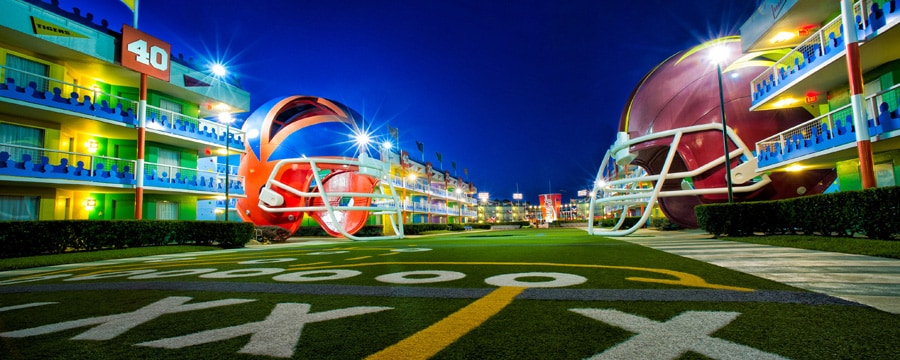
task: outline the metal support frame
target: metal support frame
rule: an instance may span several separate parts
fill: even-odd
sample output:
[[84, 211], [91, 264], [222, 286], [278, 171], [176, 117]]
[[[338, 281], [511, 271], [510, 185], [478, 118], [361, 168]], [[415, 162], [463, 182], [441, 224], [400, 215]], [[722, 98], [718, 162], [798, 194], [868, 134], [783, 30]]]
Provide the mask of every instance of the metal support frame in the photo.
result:
[[[758, 190], [771, 182], [768, 175], [757, 173], [755, 164], [756, 158], [732, 129], [721, 124], [704, 124], [651, 134], [634, 140], [623, 139], [608, 150], [595, 179], [592, 191], [595, 195], [589, 210], [588, 234], [605, 236], [624, 236], [632, 234], [648, 220], [652, 210], [659, 198], [694, 195], [725, 194], [729, 192], [729, 187], [722, 188], [694, 189], [662, 192], [662, 186], [668, 179], [682, 179], [702, 174], [726, 162], [724, 154], [718, 158], [694, 170], [669, 174], [669, 170], [683, 135], [687, 133], [713, 131], [724, 132], [738, 148], [729, 153], [728, 161], [744, 156], [746, 162], [731, 169], [729, 173], [740, 183], [744, 183], [760, 175], [761, 181], [745, 186], [730, 187], [733, 192], [750, 192]], [[610, 161], [614, 161], [613, 153], [628, 157], [628, 149], [637, 143], [668, 137], [672, 138], [665, 164], [659, 175], [641, 175], [624, 179], [610, 179], [603, 173]], [[594, 212], [597, 205], [606, 206], [623, 206], [622, 214], [616, 225], [610, 229], [594, 229]], [[640, 221], [628, 229], [621, 229], [629, 209], [637, 206], [644, 206], [644, 211]], [[655, 182], [653, 189], [641, 189], [637, 187], [642, 182]]]
[[[379, 160], [370, 158], [364, 154], [358, 159], [310, 158], [297, 158], [281, 160], [274, 167], [262, 191], [268, 194], [277, 194], [271, 189], [276, 187], [299, 197], [308, 198], [320, 197], [324, 205], [318, 206], [277, 207], [281, 204], [267, 204], [261, 199], [258, 205], [263, 211], [276, 213], [285, 212], [299, 212], [326, 211], [333, 225], [339, 221], [335, 215], [335, 211], [368, 211], [373, 215], [387, 215], [395, 235], [364, 237], [359, 237], [348, 233], [340, 225], [333, 228], [346, 238], [353, 240], [366, 240], [399, 239], [403, 238], [402, 208], [395, 188], [392, 181], [386, 176], [385, 163]], [[327, 192], [323, 185], [319, 163], [323, 163], [350, 166], [356, 166], [362, 174], [371, 176], [379, 181], [375, 185], [376, 193], [340, 192]], [[316, 192], [301, 191], [290, 185], [273, 179], [282, 167], [308, 163], [317, 184], [321, 184]], [[366, 206], [342, 205], [332, 205], [329, 199], [334, 197], [366, 197], [374, 199], [389, 199], [394, 202], [390, 210], [372, 205]], [[390, 194], [384, 194], [385, 183], [390, 190]]]

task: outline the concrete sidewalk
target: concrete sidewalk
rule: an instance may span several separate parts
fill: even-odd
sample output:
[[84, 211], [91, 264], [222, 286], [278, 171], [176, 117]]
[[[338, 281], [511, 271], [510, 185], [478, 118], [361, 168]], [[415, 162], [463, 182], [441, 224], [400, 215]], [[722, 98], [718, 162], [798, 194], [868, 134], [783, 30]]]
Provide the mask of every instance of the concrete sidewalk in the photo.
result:
[[900, 260], [868, 256], [810, 250], [717, 240], [709, 234], [699, 230], [673, 231], [661, 231], [642, 229], [632, 235], [617, 239], [716, 265], [801, 288], [860, 303], [891, 313], [900, 314]]

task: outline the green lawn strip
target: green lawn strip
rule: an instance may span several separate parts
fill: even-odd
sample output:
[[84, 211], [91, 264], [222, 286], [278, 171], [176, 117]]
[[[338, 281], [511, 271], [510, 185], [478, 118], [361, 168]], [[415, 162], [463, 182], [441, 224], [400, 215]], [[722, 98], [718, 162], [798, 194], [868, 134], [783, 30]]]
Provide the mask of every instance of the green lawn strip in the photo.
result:
[[0, 271], [31, 268], [76, 263], [106, 260], [149, 256], [184, 253], [191, 252], [215, 250], [220, 250], [222, 248], [211, 246], [177, 245], [171, 245], [169, 246], [157, 246], [91, 251], [14, 258], [0, 259]]
[[737, 237], [723, 237], [722, 240], [734, 241], [815, 250], [882, 257], [900, 259], [900, 241], [881, 240], [858, 238], [793, 235], [771, 235], [767, 236]]
[[[0, 294], [0, 305], [56, 300], [59, 304], [4, 312], [0, 332], [17, 330], [61, 322], [130, 312], [170, 296], [192, 296], [191, 303], [231, 299], [255, 299], [248, 303], [164, 315], [140, 325], [110, 340], [70, 340], [93, 326], [22, 338], [0, 338], [0, 351], [6, 359], [42, 359], [47, 358], [90, 359], [151, 358], [182, 359], [262, 358], [237, 353], [250, 339], [249, 335], [180, 349], [167, 349], [135, 346], [139, 343], [261, 321], [280, 303], [303, 303], [311, 305], [310, 313], [362, 306], [391, 307], [391, 310], [307, 324], [303, 328], [293, 359], [360, 359], [394, 345], [472, 303], [473, 299], [406, 298], [169, 291], [123, 291], [75, 292]], [[757, 303], [703, 302], [544, 301], [535, 300], [515, 300], [497, 314], [437, 354], [436, 359], [479, 358], [504, 359], [578, 359], [592, 356], [632, 337], [633, 333], [574, 312], [569, 309], [613, 309], [662, 323], [687, 311], [724, 311], [741, 313], [738, 317], [711, 336], [794, 359], [845, 358], [891, 359], [900, 357], [900, 350], [895, 346], [900, 330], [896, 325], [898, 316], [863, 307]]]
[[[349, 278], [316, 282], [322, 284], [391, 286], [383, 282], [376, 281], [376, 277], [398, 272], [431, 270], [459, 272], [465, 274], [463, 279], [415, 285], [426, 287], [455, 287], [478, 288], [491, 287], [484, 282], [489, 277], [515, 273], [548, 272], [578, 275], [588, 279], [585, 283], [570, 288], [637, 289], [684, 289], [699, 288], [683, 284], [669, 284], [634, 280], [640, 278], [674, 280], [674, 276], [657, 271], [672, 270], [700, 277], [709, 284], [756, 289], [781, 290], [798, 290], [789, 286], [702, 262], [616, 240], [588, 235], [581, 231], [554, 231], [543, 236], [479, 238], [420, 238], [415, 241], [359, 242], [303, 247], [272, 247], [221, 254], [210, 254], [191, 259], [162, 262], [137, 262], [61, 270], [57, 273], [74, 274], [69, 278], [46, 280], [39, 283], [79, 283], [70, 279], [77, 276], [99, 272], [118, 272], [144, 270], [170, 271], [184, 269], [215, 269], [219, 271], [266, 268], [284, 269], [282, 273], [226, 279], [233, 282], [275, 282], [273, 276], [295, 272], [319, 270], [354, 270], [362, 273]], [[222, 281], [217, 279], [205, 279], [198, 274], [154, 279], [150, 281]], [[85, 282], [112, 282], [129, 281], [125, 272], [122, 276], [89, 280]], [[274, 260], [287, 259], [283, 262], [249, 264], [245, 262]], [[396, 252], [417, 249], [430, 249], [418, 252]], [[520, 236], [523, 232], [509, 232]]]

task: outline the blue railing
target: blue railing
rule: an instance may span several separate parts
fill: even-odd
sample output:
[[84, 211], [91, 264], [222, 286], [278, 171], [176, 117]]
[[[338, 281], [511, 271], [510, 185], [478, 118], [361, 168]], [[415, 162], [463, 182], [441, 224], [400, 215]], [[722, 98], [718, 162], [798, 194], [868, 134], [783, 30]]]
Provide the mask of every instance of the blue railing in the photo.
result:
[[[96, 87], [90, 88], [57, 80], [52, 78], [0, 65], [0, 79], [5, 79], [0, 85], [0, 97], [13, 99], [112, 121], [130, 127], [137, 127], [137, 101], [102, 92]], [[229, 133], [227, 146], [242, 150], [244, 133], [240, 129], [230, 128], [226, 132], [225, 125], [211, 120], [199, 119], [147, 105], [147, 128], [155, 131], [181, 136], [226, 147], [226, 133]], [[27, 80], [28, 84], [18, 84], [16, 78]]]
[[[830, 60], [845, 53], [845, 48], [842, 18], [840, 16], [834, 19], [793, 49], [768, 69], [760, 74], [750, 83], [751, 89], [752, 105], [754, 106], [767, 100], [773, 94], [802, 78]], [[900, 9], [897, 8], [895, 0], [879, 2], [857, 2], [854, 7], [858, 39], [865, 39], [879, 35], [878, 31], [889, 23], [900, 21]]]
[[[759, 168], [763, 168], [807, 155], [831, 150], [856, 141], [856, 131], [852, 118], [852, 110], [851, 105], [847, 105], [831, 112], [771, 136], [756, 143], [756, 151]], [[866, 114], [869, 136], [873, 137], [885, 134], [891, 137], [895, 136], [893, 131], [900, 129], [900, 83], [891, 88], [866, 98]]]
[[[50, 178], [122, 185], [126, 187], [136, 186], [135, 175], [135, 160], [131, 160], [24, 146], [5, 144], [0, 144], [0, 175], [42, 179]], [[144, 186], [176, 189], [215, 193], [224, 193], [225, 189], [224, 173], [216, 173], [194, 169], [182, 168], [159, 164], [147, 163]], [[233, 174], [229, 179], [229, 193], [239, 196], [244, 194], [243, 177]]]

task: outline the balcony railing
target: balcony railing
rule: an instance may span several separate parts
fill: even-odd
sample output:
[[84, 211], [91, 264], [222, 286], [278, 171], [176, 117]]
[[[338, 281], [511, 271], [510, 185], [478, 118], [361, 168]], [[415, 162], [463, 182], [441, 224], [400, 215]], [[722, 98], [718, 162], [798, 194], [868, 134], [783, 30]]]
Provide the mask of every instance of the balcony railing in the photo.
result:
[[751, 81], [751, 94], [754, 104], [764, 99], [770, 94], [808, 73], [814, 68], [823, 63], [825, 59], [829, 59], [844, 51], [843, 46], [843, 22], [841, 17], [837, 17], [788, 53], [768, 69]]
[[97, 182], [126, 185], [134, 185], [134, 172], [135, 161], [110, 157], [9, 144], [0, 144], [0, 175], [5, 175], [38, 178], [51, 178]]
[[[145, 163], [145, 186], [200, 191], [224, 192], [226, 180], [224, 172], [216, 172], [163, 164], [151, 163]], [[233, 172], [228, 176], [229, 194], [238, 195], [244, 194], [244, 177]], [[233, 171], [237, 168], [232, 166]]]
[[[137, 126], [137, 101], [103, 92], [99, 87], [89, 87], [61, 81], [42, 75], [0, 65], [0, 79], [6, 79], [0, 83], [0, 97], [9, 98], [100, 118], [132, 127]], [[226, 146], [226, 125], [214, 121], [201, 119], [147, 105], [147, 127], [161, 132]], [[242, 150], [244, 134], [242, 130], [231, 127], [228, 132], [230, 141], [229, 146]]]
[[[0, 144], [0, 175], [28, 178], [47, 178], [116, 184], [135, 187], [135, 160], [125, 159], [11, 144]], [[146, 163], [145, 186], [176, 190], [186, 190], [200, 192], [225, 193], [225, 173], [214, 172], [162, 164]], [[237, 175], [229, 175], [230, 193], [239, 196], [244, 193], [244, 177]]]
[[[838, 16], [789, 52], [768, 69], [760, 74], [750, 83], [751, 89], [752, 103], [755, 105], [763, 101], [778, 90], [803, 77], [832, 58], [839, 56], [845, 52], [842, 16]], [[858, 39], [865, 39], [867, 35], [876, 34], [879, 29], [887, 24], [889, 19], [900, 19], [900, 9], [888, 6], [884, 10], [876, 2], [866, 0], [855, 3], [854, 8], [857, 23]]]
[[[850, 104], [771, 136], [756, 143], [756, 151], [759, 167], [761, 168], [804, 156], [837, 148], [856, 141], [855, 128], [852, 118], [852, 109]], [[869, 133], [872, 137], [900, 129], [900, 112], [898, 108], [900, 97], [900, 83], [886, 90], [865, 98], [865, 115], [868, 125]]]
[[477, 199], [472, 198], [464, 195], [458, 195], [452, 192], [442, 189], [434, 187], [430, 187], [426, 184], [424, 184], [401, 177], [390, 176], [390, 180], [395, 187], [411, 190], [421, 193], [429, 194], [439, 198], [471, 204], [477, 204]]

